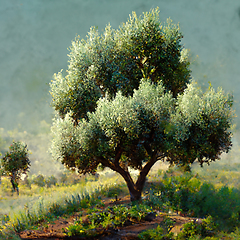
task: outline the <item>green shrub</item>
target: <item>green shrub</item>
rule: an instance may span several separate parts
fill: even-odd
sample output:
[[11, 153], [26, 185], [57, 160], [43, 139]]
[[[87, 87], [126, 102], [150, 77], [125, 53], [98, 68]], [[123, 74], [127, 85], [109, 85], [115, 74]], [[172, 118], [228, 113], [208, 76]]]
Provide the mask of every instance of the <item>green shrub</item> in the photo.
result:
[[97, 236], [96, 227], [93, 223], [88, 225], [85, 224], [81, 221], [83, 220], [78, 220], [73, 224], [68, 227], [64, 230], [67, 234], [69, 237], [78, 235], [84, 237], [93, 237]]
[[240, 229], [238, 228], [236, 228], [235, 231], [230, 234], [229, 233], [229, 237], [231, 237], [231, 239], [238, 240], [240, 240]]
[[66, 211], [66, 207], [63, 206], [57, 203], [53, 203], [50, 207], [49, 209], [49, 213], [54, 215], [55, 216], [59, 216], [63, 215]]
[[164, 233], [163, 229], [159, 226], [156, 227], [158, 228], [153, 229], [149, 229], [140, 233], [138, 236], [139, 239], [144, 240], [169, 240], [173, 239], [173, 233], [164, 234]]
[[160, 183], [148, 191], [146, 201], [150, 206], [166, 211], [172, 210], [176, 211], [180, 211], [192, 216], [204, 218], [211, 215], [216, 223], [218, 223], [220, 228], [229, 231], [233, 231], [235, 227], [240, 226], [240, 191], [237, 189], [224, 186], [220, 188], [216, 188], [213, 184], [202, 181], [196, 176], [194, 176], [190, 173], [182, 173], [181, 175], [170, 173], [166, 173]]
[[80, 182], [80, 178], [76, 173], [68, 171], [69, 172], [63, 172], [59, 177], [59, 184], [62, 185], [71, 185], [76, 184]]
[[34, 176], [33, 175], [32, 180], [33, 184], [35, 184], [40, 187], [44, 187], [46, 185], [46, 181], [44, 176], [42, 174], [38, 174], [40, 175]]
[[89, 230], [92, 236], [94, 228], [96, 235], [97, 228], [106, 229], [112, 228], [115, 229], [119, 226], [123, 226], [127, 223], [129, 224], [134, 222], [138, 222], [145, 218], [146, 215], [153, 211], [150, 207], [141, 204], [141, 205], [128, 206], [122, 205], [117, 205], [108, 207], [104, 210], [95, 209], [98, 211], [96, 212], [91, 212], [84, 224], [81, 219], [74, 222], [74, 224], [70, 226], [66, 229], [68, 236], [78, 235], [83, 236], [89, 236]]
[[57, 183], [57, 178], [54, 176], [50, 176], [48, 177], [47, 177], [45, 181], [47, 186], [48, 187], [55, 186]]
[[200, 222], [201, 223], [195, 222], [189, 222], [183, 225], [183, 227], [182, 231], [178, 234], [176, 239], [179, 240], [184, 240], [191, 239], [197, 236], [204, 237], [211, 237], [215, 234], [216, 226], [213, 221], [213, 218], [210, 216]]
[[115, 197], [116, 198], [121, 194], [124, 192], [122, 186], [115, 184], [113, 185], [112, 185], [107, 188], [106, 188], [103, 190], [102, 191], [103, 196], [111, 198], [111, 197]]

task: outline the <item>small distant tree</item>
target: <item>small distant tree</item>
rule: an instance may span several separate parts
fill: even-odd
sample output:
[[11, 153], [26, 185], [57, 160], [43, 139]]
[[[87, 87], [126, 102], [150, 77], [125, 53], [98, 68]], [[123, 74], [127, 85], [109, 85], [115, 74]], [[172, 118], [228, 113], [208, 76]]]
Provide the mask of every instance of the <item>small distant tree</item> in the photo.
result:
[[[202, 164], [217, 160], [222, 152], [227, 152], [231, 147], [231, 134], [230, 129], [232, 117], [232, 97], [225, 94], [220, 88], [217, 92], [210, 86], [205, 94], [191, 79], [189, 67], [188, 52], [181, 43], [182, 36], [178, 26], [173, 24], [169, 19], [165, 25], [160, 23], [158, 8], [139, 17], [133, 12], [128, 21], [115, 30], [108, 25], [102, 35], [95, 28], [91, 28], [86, 40], [75, 39], [72, 43], [68, 70], [65, 77], [62, 72], [56, 74], [51, 84], [52, 103], [57, 113], [52, 129], [53, 137], [51, 151], [54, 158], [58, 159], [67, 167], [71, 169], [77, 169], [80, 174], [93, 173], [97, 170], [98, 166], [108, 167], [121, 175], [127, 184], [132, 201], [141, 199], [141, 195], [146, 178], [150, 170], [157, 161], [166, 160], [173, 164], [187, 165], [197, 160]], [[129, 168], [139, 169], [139, 175], [135, 183], [129, 172]]]
[[13, 143], [10, 145], [9, 150], [4, 156], [1, 161], [2, 169], [4, 175], [10, 176], [10, 180], [12, 185], [13, 192], [17, 192], [18, 196], [19, 195], [19, 191], [18, 182], [22, 174], [27, 174], [28, 171], [30, 166], [29, 154], [28, 152], [27, 145], [19, 141], [15, 142], [14, 140]]

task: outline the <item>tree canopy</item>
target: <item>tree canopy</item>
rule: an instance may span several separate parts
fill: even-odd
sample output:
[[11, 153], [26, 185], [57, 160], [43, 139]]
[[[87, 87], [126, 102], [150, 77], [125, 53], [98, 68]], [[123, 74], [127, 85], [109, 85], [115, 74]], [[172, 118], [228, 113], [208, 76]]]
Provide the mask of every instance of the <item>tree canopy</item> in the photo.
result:
[[[108, 167], [120, 174], [127, 183], [132, 200], [140, 199], [146, 177], [153, 165], [159, 160], [166, 160], [173, 164], [189, 164], [197, 160], [202, 164], [217, 160], [222, 152], [227, 152], [231, 147], [231, 134], [230, 129], [232, 117], [232, 96], [226, 94], [219, 88], [216, 92], [211, 86], [204, 94], [200, 88], [191, 78], [189, 67], [188, 52], [181, 43], [182, 35], [178, 25], [173, 24], [169, 18], [164, 25], [159, 20], [159, 12], [157, 8], [138, 17], [134, 11], [127, 22], [114, 31], [109, 24], [101, 35], [96, 28], [91, 28], [85, 40], [75, 39], [70, 49], [68, 70], [65, 75], [61, 72], [57, 73], [51, 83], [52, 104], [57, 113], [52, 129], [53, 139], [51, 150], [54, 158], [58, 159], [66, 166], [71, 169], [76, 169], [81, 173], [94, 173], [99, 166]], [[129, 167], [140, 170], [136, 182], [134, 182], [129, 172]]]
[[10, 176], [13, 189], [13, 191], [17, 191], [18, 195], [19, 193], [18, 184], [17, 182], [19, 178], [20, 178], [22, 174], [26, 174], [29, 169], [30, 165], [29, 155], [27, 147], [27, 145], [22, 142], [18, 141], [13, 141], [9, 148], [9, 151], [6, 152], [4, 156], [1, 160], [1, 165], [3, 174], [9, 176]]
[[134, 89], [137, 89], [142, 78], [150, 78], [152, 82], [157, 83], [161, 80], [167, 91], [170, 90], [175, 97], [186, 88], [186, 84], [190, 82], [190, 74], [188, 57], [188, 50], [183, 48], [181, 43], [182, 35], [178, 25], [173, 24], [169, 18], [164, 26], [160, 21], [158, 8], [138, 17], [134, 11], [128, 21], [120, 26], [117, 30], [112, 29], [108, 24], [101, 35], [96, 27], [92, 27], [85, 39], [76, 39], [72, 43], [70, 49], [68, 71], [64, 77], [62, 71], [55, 75], [54, 80], [51, 85], [51, 93], [54, 108], [63, 116], [72, 110], [75, 121], [87, 116], [87, 112], [91, 112], [95, 110], [98, 99], [108, 93], [109, 96], [114, 97], [117, 92], [121, 91], [123, 95], [128, 96], [132, 95]]

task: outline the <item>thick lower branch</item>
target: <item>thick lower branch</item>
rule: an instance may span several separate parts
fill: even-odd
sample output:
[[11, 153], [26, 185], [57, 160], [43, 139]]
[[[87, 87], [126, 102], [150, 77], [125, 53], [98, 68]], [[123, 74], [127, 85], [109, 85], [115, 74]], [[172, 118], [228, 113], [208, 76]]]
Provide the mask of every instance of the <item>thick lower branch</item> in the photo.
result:
[[135, 195], [136, 190], [134, 182], [128, 170], [123, 169], [123, 168], [118, 165], [119, 166], [115, 166], [111, 169], [119, 173], [124, 179], [127, 184], [131, 197], [131, 199], [135, 198], [131, 195]]
[[107, 160], [102, 158], [101, 161], [106, 167], [108, 167], [114, 171], [118, 173], [122, 176], [126, 183], [129, 190], [130, 196], [131, 197], [131, 201], [137, 200], [141, 199], [141, 193], [136, 187], [136, 185], [133, 180], [128, 170], [129, 169], [124, 169], [120, 166], [118, 162], [111, 162]]
[[152, 167], [156, 162], [157, 160], [156, 155], [158, 154], [154, 153], [150, 161], [145, 164], [145, 165], [139, 174], [139, 176], [136, 182], [136, 188], [141, 192], [142, 192], [146, 179], [147, 176], [149, 172]]
[[114, 171], [118, 172], [123, 178], [125, 181], [128, 187], [131, 199], [131, 201], [140, 200], [141, 198], [141, 194], [143, 190], [144, 185], [146, 180], [146, 177], [148, 174], [153, 165], [158, 161], [157, 154], [153, 152], [151, 158], [149, 162], [147, 162], [140, 172], [137, 180], [135, 184], [127, 168], [123, 168], [120, 166], [118, 161], [108, 161], [107, 159], [101, 158], [101, 161], [104, 166], [108, 167]]

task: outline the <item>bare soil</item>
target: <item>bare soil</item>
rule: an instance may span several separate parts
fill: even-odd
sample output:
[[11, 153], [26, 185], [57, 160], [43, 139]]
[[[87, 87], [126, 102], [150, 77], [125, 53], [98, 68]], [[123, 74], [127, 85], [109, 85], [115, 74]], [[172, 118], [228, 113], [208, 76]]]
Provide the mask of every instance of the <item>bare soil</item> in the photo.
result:
[[[25, 230], [19, 233], [19, 237], [23, 240], [35, 239], [42, 240], [56, 240], [73, 239], [71, 240], [80, 239], [88, 239], [111, 240], [129, 240], [138, 239], [138, 234], [143, 231], [150, 229], [156, 228], [163, 221], [163, 217], [167, 213], [161, 213], [153, 219], [148, 219], [148, 221], [142, 221], [138, 223], [122, 227], [116, 230], [110, 229], [100, 232], [98, 236], [94, 238], [87, 238], [79, 236], [71, 237], [66, 236], [63, 230], [64, 229], [74, 222], [76, 218], [80, 215], [84, 218], [84, 215], [86, 215], [86, 211], [84, 212], [77, 212], [70, 216], [65, 218], [61, 217], [50, 223], [44, 223], [35, 230]], [[176, 214], [177, 213], [168, 215], [171, 219], [175, 221], [174, 227], [170, 230], [175, 234], [181, 231], [182, 225], [190, 221], [196, 220], [196, 218], [186, 216], [182, 216], [181, 217], [182, 213]], [[104, 208], [110, 205], [131, 203], [128, 197], [125, 197], [114, 202], [110, 199], [106, 199], [104, 202]]]

